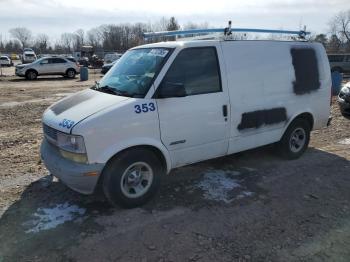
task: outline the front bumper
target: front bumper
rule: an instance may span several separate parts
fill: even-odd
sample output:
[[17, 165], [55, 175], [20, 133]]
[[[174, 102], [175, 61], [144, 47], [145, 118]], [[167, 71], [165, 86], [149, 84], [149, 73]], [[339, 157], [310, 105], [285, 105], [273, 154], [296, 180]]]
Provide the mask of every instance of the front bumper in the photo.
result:
[[25, 76], [25, 73], [23, 69], [23, 71], [21, 70], [16, 69], [15, 72], [15, 73], [17, 76], [21, 76], [21, 77]]
[[[45, 165], [52, 175], [58, 178], [65, 184], [73, 190], [83, 194], [92, 194], [94, 191], [100, 175], [105, 164], [87, 164], [77, 163], [62, 157], [57, 147], [54, 146], [44, 139], [41, 146], [41, 157]], [[98, 175], [91, 176], [95, 171]]]
[[346, 115], [350, 115], [350, 102], [346, 100], [350, 100], [350, 97], [346, 99], [338, 97], [338, 102], [340, 109], [341, 113]]

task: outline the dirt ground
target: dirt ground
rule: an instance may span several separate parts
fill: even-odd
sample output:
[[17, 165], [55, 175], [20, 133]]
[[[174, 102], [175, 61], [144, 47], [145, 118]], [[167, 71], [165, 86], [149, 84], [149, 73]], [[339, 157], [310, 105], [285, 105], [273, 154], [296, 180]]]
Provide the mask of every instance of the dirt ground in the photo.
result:
[[47, 171], [40, 161], [39, 148], [42, 139], [41, 120], [42, 113], [52, 103], [69, 94], [88, 87], [101, 77], [98, 73], [90, 75], [90, 81], [68, 80], [61, 77], [41, 78], [36, 81], [28, 81], [12, 76], [14, 68], [4, 69], [4, 75], [0, 79], [0, 262], [13, 261], [218, 261], [350, 261], [350, 121], [342, 117], [335, 102], [332, 107], [333, 122], [329, 128], [313, 132], [310, 147], [302, 158], [294, 161], [281, 160], [270, 146], [204, 162], [174, 170], [164, 179], [160, 192], [152, 201], [141, 208], [127, 210], [110, 207], [101, 195], [84, 196], [72, 191], [56, 180], [51, 181]]

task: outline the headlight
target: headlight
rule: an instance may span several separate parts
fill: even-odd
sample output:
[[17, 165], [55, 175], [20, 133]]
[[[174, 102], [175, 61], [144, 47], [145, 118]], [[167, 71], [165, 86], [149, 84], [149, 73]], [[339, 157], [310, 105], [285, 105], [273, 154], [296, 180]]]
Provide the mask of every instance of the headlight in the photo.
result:
[[343, 87], [340, 92], [341, 92], [347, 95], [350, 94], [350, 89], [347, 87]]
[[74, 153], [63, 150], [59, 150], [61, 155], [65, 158], [75, 162], [82, 163], [87, 163], [88, 161], [87, 156], [86, 154]]
[[65, 133], [58, 132], [57, 135], [57, 146], [61, 149], [72, 153], [85, 154], [86, 152], [86, 150], [83, 137], [81, 136], [65, 134]]

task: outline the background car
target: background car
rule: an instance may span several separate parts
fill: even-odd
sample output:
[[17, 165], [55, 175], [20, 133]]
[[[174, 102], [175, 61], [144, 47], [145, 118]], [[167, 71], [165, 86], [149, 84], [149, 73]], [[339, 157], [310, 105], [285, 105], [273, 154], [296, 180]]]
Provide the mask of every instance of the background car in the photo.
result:
[[11, 60], [8, 56], [1, 56], [0, 59], [0, 64], [1, 66], [5, 66], [9, 67], [13, 65], [12, 61]]
[[118, 60], [111, 62], [113, 63], [104, 64], [102, 67], [101, 72], [102, 74], [106, 74], [112, 67], [117, 61]]
[[37, 58], [35, 52], [33, 51], [31, 51], [24, 49], [25, 50], [22, 55], [22, 62], [23, 64], [30, 63], [34, 62]]
[[113, 53], [109, 53], [105, 55], [104, 58], [104, 62], [107, 64], [111, 63], [119, 59], [122, 55], [123, 54]]
[[350, 53], [346, 54], [328, 54], [328, 57], [332, 73], [333, 72], [337, 71], [340, 73], [346, 73], [350, 72]]
[[338, 98], [338, 102], [342, 115], [346, 117], [350, 117], [350, 82], [349, 82], [343, 86], [339, 93]]
[[17, 76], [25, 77], [29, 80], [34, 80], [40, 75], [60, 75], [65, 76], [69, 78], [73, 78], [80, 73], [80, 69], [79, 65], [75, 62], [73, 62], [66, 58], [60, 57], [46, 57], [39, 59], [32, 63], [28, 64], [17, 65], [15, 71]]

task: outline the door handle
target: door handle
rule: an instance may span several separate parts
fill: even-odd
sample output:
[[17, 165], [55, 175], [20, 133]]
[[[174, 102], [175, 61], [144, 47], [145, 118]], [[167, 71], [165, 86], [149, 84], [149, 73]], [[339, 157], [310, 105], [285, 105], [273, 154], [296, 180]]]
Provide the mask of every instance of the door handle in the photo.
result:
[[223, 116], [226, 118], [228, 115], [228, 110], [227, 105], [223, 105], [222, 112], [223, 112]]

